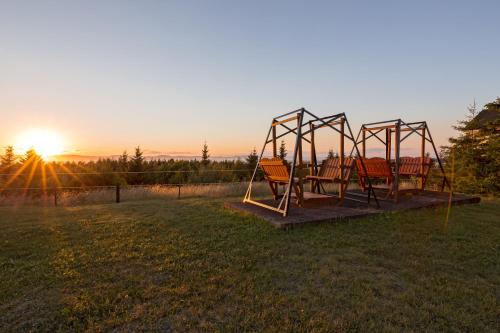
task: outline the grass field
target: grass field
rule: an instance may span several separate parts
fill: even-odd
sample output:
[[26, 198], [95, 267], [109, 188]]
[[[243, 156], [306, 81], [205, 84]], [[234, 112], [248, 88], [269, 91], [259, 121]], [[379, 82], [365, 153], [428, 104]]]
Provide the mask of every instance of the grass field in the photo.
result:
[[453, 208], [448, 225], [444, 224], [445, 211], [432, 209], [390, 214], [362, 220], [328, 225], [311, 226], [285, 231], [277, 230], [263, 221], [224, 210], [222, 199], [153, 200], [72, 207], [36, 207], [0, 208], [0, 329], [4, 331], [305, 331], [319, 332], [340, 331], [463, 331], [498, 332], [500, 325], [500, 200], [484, 200], [481, 204]]

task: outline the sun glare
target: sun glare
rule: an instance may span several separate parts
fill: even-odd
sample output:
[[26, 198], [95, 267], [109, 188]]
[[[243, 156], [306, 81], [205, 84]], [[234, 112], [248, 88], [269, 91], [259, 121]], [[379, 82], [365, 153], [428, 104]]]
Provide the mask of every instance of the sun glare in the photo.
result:
[[32, 148], [40, 155], [45, 159], [63, 152], [63, 145], [61, 136], [54, 132], [50, 130], [40, 129], [36, 129], [25, 132], [19, 135], [15, 147], [18, 152], [24, 153], [28, 150]]

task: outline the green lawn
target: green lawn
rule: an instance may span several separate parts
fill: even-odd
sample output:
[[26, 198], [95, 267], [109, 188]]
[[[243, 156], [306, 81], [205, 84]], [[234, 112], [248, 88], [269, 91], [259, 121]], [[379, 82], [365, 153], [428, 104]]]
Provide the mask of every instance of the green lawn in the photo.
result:
[[448, 226], [444, 224], [445, 211], [432, 209], [398, 213], [344, 223], [303, 227], [287, 231], [278, 230], [258, 219], [226, 211], [220, 199], [182, 199], [166, 201], [154, 200], [66, 208], [60, 207], [0, 208], [0, 330], [7, 331], [308, 331], [320, 332], [343, 331], [461, 331], [498, 332], [500, 325], [500, 201], [485, 200], [480, 204], [453, 208]]

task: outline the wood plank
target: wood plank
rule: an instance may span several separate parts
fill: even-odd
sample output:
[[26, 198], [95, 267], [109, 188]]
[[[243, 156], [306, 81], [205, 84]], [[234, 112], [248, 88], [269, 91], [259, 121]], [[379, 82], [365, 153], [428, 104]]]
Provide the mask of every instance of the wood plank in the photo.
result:
[[282, 124], [295, 120], [299, 118], [299, 116], [295, 115], [297, 116], [290, 117], [280, 121], [274, 122], [273, 122], [272, 126], [277, 126], [281, 124]]
[[387, 126], [383, 126], [371, 127], [370, 128], [366, 127], [362, 128], [363, 131], [371, 131], [383, 129], [389, 129], [387, 128], [392, 129], [397, 127], [394, 125], [385, 125]]
[[317, 129], [325, 127], [329, 127], [329, 125], [332, 126], [340, 125], [343, 122], [341, 121], [332, 121], [325, 124], [317, 125], [313, 125], [315, 129]]

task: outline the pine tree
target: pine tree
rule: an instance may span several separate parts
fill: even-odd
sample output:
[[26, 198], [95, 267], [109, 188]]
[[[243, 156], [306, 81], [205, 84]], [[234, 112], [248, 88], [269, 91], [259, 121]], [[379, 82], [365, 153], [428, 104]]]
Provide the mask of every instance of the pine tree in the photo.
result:
[[459, 192], [472, 193], [492, 193], [496, 194], [500, 193], [500, 175], [498, 172], [500, 166], [500, 97], [496, 101], [486, 104], [483, 110], [477, 114], [475, 103], [468, 107], [468, 114], [465, 120], [459, 121], [457, 125], [453, 126], [459, 133], [458, 137], [449, 139], [450, 146], [443, 148], [442, 152], [447, 169], [451, 171], [453, 163], [454, 177], [454, 189]]
[[124, 177], [128, 180], [133, 184], [142, 184], [144, 179], [144, 175], [140, 173], [138, 173], [144, 171], [144, 160], [143, 153], [139, 146], [135, 147], [135, 152], [130, 161], [128, 165], [129, 165], [129, 171], [136, 172], [136, 174], [128, 175], [130, 176]]
[[202, 161], [201, 161], [203, 165], [207, 165], [210, 163], [209, 156], [210, 158], [208, 146], [206, 142], [205, 140], [205, 142], [202, 149]]
[[256, 149], [255, 150], [255, 146], [252, 151], [250, 153], [246, 158], [246, 163], [249, 169], [253, 171], [257, 165], [258, 161], [258, 157]]
[[327, 158], [330, 159], [338, 157], [337, 153], [334, 152], [333, 149], [330, 149], [328, 152]]
[[16, 157], [15, 157], [14, 153], [13, 146], [8, 146], [5, 148], [5, 152], [4, 154], [1, 158], [0, 166], [3, 171], [5, 172], [11, 169], [14, 165]]
[[135, 149], [135, 153], [133, 157], [131, 159], [131, 171], [137, 172], [142, 171], [143, 171], [143, 166], [144, 160], [143, 153], [140, 148], [140, 146], [137, 146]]
[[33, 148], [29, 148], [26, 152], [21, 161], [23, 165], [23, 173], [25, 181], [24, 183], [24, 187], [42, 187], [42, 180], [41, 173], [44, 166], [43, 165], [44, 162], [41, 156], [37, 154], [37, 152]]
[[36, 152], [34, 148], [31, 148], [27, 150], [24, 155], [21, 159], [22, 164], [27, 164], [27, 163], [31, 164], [36, 162], [40, 162], [42, 159], [42, 157]]
[[118, 160], [118, 164], [120, 169], [120, 171], [128, 171], [128, 155], [126, 149], [119, 158]]
[[282, 140], [279, 149], [279, 158], [285, 161], [287, 154], [286, 146], [284, 140]]

